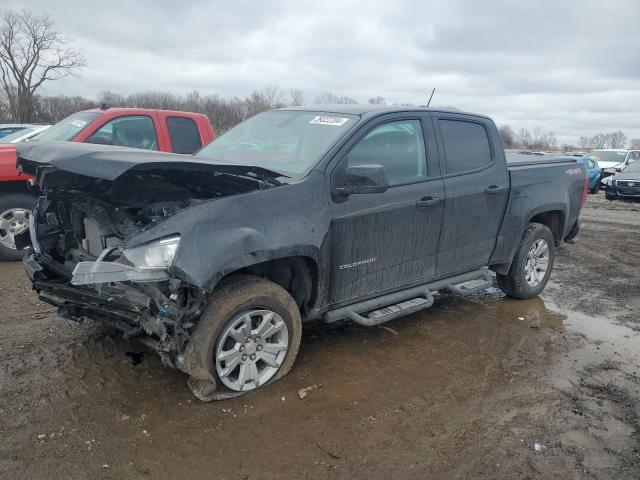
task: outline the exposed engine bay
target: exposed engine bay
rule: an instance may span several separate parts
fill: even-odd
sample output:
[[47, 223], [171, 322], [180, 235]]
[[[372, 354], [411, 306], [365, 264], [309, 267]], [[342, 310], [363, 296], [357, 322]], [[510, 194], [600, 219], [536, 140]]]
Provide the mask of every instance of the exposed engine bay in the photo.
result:
[[90, 318], [102, 320], [121, 330], [127, 338], [137, 337], [157, 350], [167, 365], [182, 367], [180, 354], [187, 344], [191, 329], [206, 306], [207, 292], [170, 273], [170, 255], [175, 255], [181, 237], [177, 233], [157, 242], [159, 246], [127, 246], [136, 236], [184, 209], [220, 198], [266, 188], [278, 185], [274, 179], [260, 179], [250, 173], [245, 174], [211, 171], [194, 172], [180, 169], [150, 169], [128, 172], [112, 180], [89, 177], [56, 169], [50, 166], [38, 166], [37, 181], [43, 192], [34, 210], [30, 234], [35, 256], [25, 260], [27, 269], [42, 300], [57, 306], [62, 316], [79, 321]]

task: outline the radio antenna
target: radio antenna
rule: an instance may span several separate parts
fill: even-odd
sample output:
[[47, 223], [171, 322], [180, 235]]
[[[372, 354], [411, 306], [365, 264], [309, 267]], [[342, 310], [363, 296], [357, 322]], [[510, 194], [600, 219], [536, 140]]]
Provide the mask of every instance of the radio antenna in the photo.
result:
[[435, 90], [435, 86], [432, 91], [427, 104], [427, 108], [429, 107], [434, 94], [436, 89]]

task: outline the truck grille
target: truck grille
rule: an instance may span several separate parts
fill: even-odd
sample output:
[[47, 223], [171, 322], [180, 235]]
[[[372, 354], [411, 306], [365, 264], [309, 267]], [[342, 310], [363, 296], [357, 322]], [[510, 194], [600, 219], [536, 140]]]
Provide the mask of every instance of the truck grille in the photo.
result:
[[105, 248], [119, 245], [123, 242], [116, 236], [104, 236], [101, 228], [97, 221], [90, 217], [84, 217], [83, 222], [84, 225], [85, 237], [82, 242], [83, 248], [89, 253], [94, 256], [99, 256], [100, 254]]
[[616, 184], [617, 186], [624, 187], [640, 187], [640, 181], [617, 181]]

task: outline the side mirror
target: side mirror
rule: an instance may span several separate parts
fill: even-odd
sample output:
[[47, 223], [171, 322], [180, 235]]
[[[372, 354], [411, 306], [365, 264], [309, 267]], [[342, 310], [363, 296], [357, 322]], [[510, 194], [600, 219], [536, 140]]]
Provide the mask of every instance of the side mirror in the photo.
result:
[[383, 167], [377, 164], [362, 164], [351, 166], [346, 168], [342, 184], [336, 189], [337, 193], [344, 195], [359, 194], [384, 193], [389, 187], [389, 183]]

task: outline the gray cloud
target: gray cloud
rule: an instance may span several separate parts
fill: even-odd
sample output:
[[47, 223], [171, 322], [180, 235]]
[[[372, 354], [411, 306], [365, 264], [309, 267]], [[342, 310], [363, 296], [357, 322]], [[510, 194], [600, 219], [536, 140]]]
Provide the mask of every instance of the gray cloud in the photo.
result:
[[487, 114], [500, 123], [510, 123], [514, 128], [538, 126], [555, 132], [560, 141], [574, 142], [578, 136], [621, 129], [630, 137], [640, 137], [640, 26], [640, 3], [636, 0], [601, 0], [516, 2], [343, 0], [339, 1], [278, 0], [266, 2], [239, 0], [233, 2], [113, 0], [107, 4], [83, 1], [5, 0], [2, 6], [48, 12], [86, 54], [89, 64], [80, 77], [49, 85], [47, 92], [93, 96], [105, 88], [125, 94], [148, 89], [185, 93], [194, 89], [209, 93], [245, 95], [268, 84], [305, 90], [308, 101], [320, 92], [329, 90], [364, 101], [378, 94], [393, 102], [425, 103], [431, 88], [438, 88], [434, 103]]

